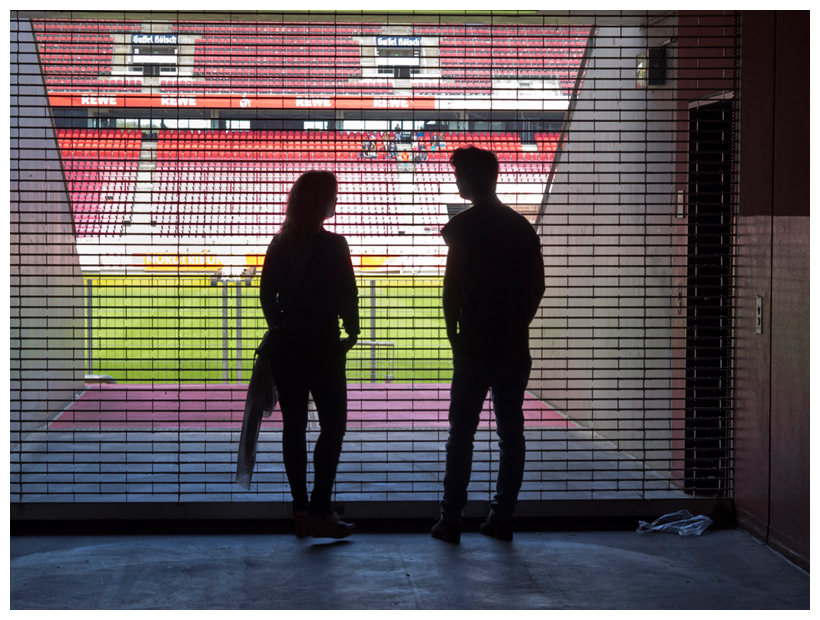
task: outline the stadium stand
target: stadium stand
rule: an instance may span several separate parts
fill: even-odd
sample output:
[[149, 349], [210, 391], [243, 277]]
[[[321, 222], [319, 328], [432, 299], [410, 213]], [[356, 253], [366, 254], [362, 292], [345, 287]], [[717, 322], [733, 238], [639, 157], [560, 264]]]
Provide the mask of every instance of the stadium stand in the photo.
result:
[[74, 213], [77, 237], [122, 234], [122, 226], [133, 206], [137, 169], [140, 153], [142, 133], [136, 130], [99, 130], [59, 129], [58, 137]]
[[79, 74], [98, 75], [111, 73], [113, 49], [114, 45], [112, 37], [100, 34], [74, 33], [68, 34], [44, 33], [39, 36], [40, 50], [44, 74], [74, 75]]
[[132, 92], [142, 92], [142, 78], [130, 79], [117, 78], [105, 79], [101, 79], [94, 77], [87, 77], [76, 75], [66, 77], [62, 77], [50, 76], [46, 77], [47, 86], [51, 89], [56, 91], [91, 92], [125, 93]]
[[339, 181], [339, 194], [336, 219], [328, 227], [343, 234], [359, 237], [385, 237], [392, 233], [391, 227], [408, 222], [401, 207], [404, 193], [398, 191], [398, 169], [394, 161], [362, 158], [362, 146], [369, 134], [351, 132], [338, 135], [327, 132], [235, 132], [163, 131], [159, 136], [153, 200], [153, 219], [160, 227], [157, 234], [186, 237], [212, 232], [243, 236], [268, 238], [277, 231], [283, 219], [287, 193], [299, 174], [318, 165], [335, 172]]
[[183, 21], [178, 21], [174, 23], [178, 32], [182, 33], [227, 34], [279, 34], [321, 36], [328, 35], [368, 35], [381, 33], [383, 25], [375, 23], [338, 23], [334, 24], [322, 23], [307, 23], [291, 22], [285, 23], [267, 22], [241, 23], [226, 21], [209, 21], [205, 22]]
[[136, 20], [118, 19], [97, 19], [93, 20], [71, 19], [43, 19], [33, 18], [32, 22], [36, 32], [83, 33], [127, 33], [141, 31], [142, 23]]
[[[419, 160], [419, 151], [415, 150], [412, 183], [399, 182], [400, 159], [363, 157], [372, 134], [362, 132], [238, 131], [165, 131], [159, 134], [151, 216], [159, 226], [158, 235], [188, 237], [212, 233], [246, 237], [269, 238], [281, 226], [288, 189], [302, 172], [318, 166], [336, 172], [340, 184], [336, 218], [328, 228], [358, 239], [373, 239], [396, 234], [434, 232], [446, 221], [446, 206], [441, 203], [445, 185], [452, 184], [452, 171], [448, 161], [453, 148], [472, 145], [493, 149], [507, 165], [502, 167], [500, 182], [534, 194], [541, 192], [549, 170], [550, 150], [538, 151], [538, 160], [526, 162], [518, 136], [512, 133], [422, 132], [415, 136], [414, 145], [428, 144], [432, 158]], [[549, 134], [544, 134], [542, 145], [550, 145]]]
[[[457, 200], [448, 159], [454, 148], [471, 145], [494, 150], [502, 164], [500, 182], [509, 196], [527, 202], [544, 190], [559, 134], [539, 132], [525, 145], [517, 132], [402, 132], [254, 130], [161, 130], [149, 138], [152, 145], [141, 152], [143, 133], [138, 130], [60, 129], [58, 134], [79, 238], [122, 235], [135, 207], [137, 167], [145, 166], [140, 195], [151, 194], [142, 208], [153, 225], [151, 234], [166, 238], [169, 243], [190, 236], [221, 235], [251, 239], [267, 238], [280, 227], [288, 189], [301, 171], [317, 167], [336, 171], [341, 186], [337, 214], [330, 227], [366, 245], [400, 234], [421, 235], [435, 233], [446, 220], [446, 200]], [[463, 97], [481, 101], [494, 96], [495, 80], [557, 80], [565, 92], [577, 70], [589, 30], [575, 27], [526, 26], [406, 25], [412, 35], [420, 37], [426, 70], [403, 81], [373, 73], [375, 37], [385, 32], [382, 24], [238, 22], [168, 22], [167, 31], [179, 34], [179, 70], [175, 76], [132, 77], [120, 63], [132, 34], [142, 33], [144, 24], [134, 21], [34, 20], [34, 25], [49, 93], [200, 95], [260, 94], [344, 96]]]
[[[158, 226], [154, 234], [166, 237], [187, 237], [208, 234], [269, 238], [281, 226], [288, 190], [300, 173], [317, 166], [336, 172], [340, 184], [337, 216], [329, 228], [360, 240], [408, 233], [435, 232], [446, 220], [441, 196], [453, 179], [448, 157], [455, 148], [472, 145], [494, 150], [502, 163], [500, 183], [524, 188], [524, 193], [542, 191], [558, 134], [536, 134], [540, 151], [525, 153], [516, 133], [458, 132], [420, 132], [413, 136], [411, 161], [414, 165], [411, 183], [399, 183], [399, 165], [403, 152], [389, 152], [389, 142], [398, 140], [395, 133], [304, 131], [239, 131], [161, 130], [155, 149], [146, 152], [155, 164], [151, 179], [151, 221]], [[58, 133], [79, 237], [122, 234], [122, 226], [133, 209], [136, 175], [142, 139], [142, 131], [61, 129]]]
[[306, 35], [299, 37], [284, 37], [280, 35], [240, 36], [212, 37], [197, 40], [195, 48], [194, 74], [206, 76], [243, 74], [249, 76], [275, 75], [289, 77], [323, 76], [322, 69], [327, 68], [324, 76], [345, 79], [361, 76], [360, 46], [350, 37], [329, 38]]
[[[163, 79], [159, 91], [168, 94], [217, 94], [251, 92], [259, 94], [288, 94], [393, 95], [397, 87], [392, 79], [374, 79], [363, 72], [364, 66], [375, 67], [375, 57], [363, 58], [363, 52], [373, 55], [374, 36], [383, 33], [381, 24], [346, 24], [192, 22], [180, 21], [169, 24], [174, 32], [196, 38], [193, 44], [180, 42], [179, 57], [191, 57], [192, 63], [180, 63], [178, 77]], [[421, 52], [426, 59], [424, 71], [413, 75], [409, 87], [414, 96], [487, 96], [493, 93], [493, 80], [554, 80], [565, 95], [571, 91], [588, 36], [589, 28], [534, 26], [502, 27], [480, 26], [435, 26], [415, 24], [411, 27], [413, 35], [423, 37]], [[53, 91], [101, 90], [105, 92], [139, 92], [151, 88], [143, 83], [125, 78], [119, 83], [91, 79], [113, 75], [112, 60], [114, 45], [127, 33], [141, 32], [142, 24], [135, 22], [90, 23], [63, 21], [34, 20], [46, 77], [62, 78], [48, 81]], [[76, 77], [88, 78], [77, 82]]]
[[565, 37], [556, 36], [561, 32], [546, 28], [534, 28], [529, 30], [502, 28], [494, 31], [488, 27], [448, 27], [439, 42], [442, 76], [455, 78], [538, 79], [558, 79], [564, 92], [572, 88], [572, 78], [576, 74], [585, 45], [585, 38], [589, 33], [583, 29], [565, 29]]
[[535, 140], [542, 157], [547, 161], [552, 161], [560, 138], [560, 134], [552, 132], [548, 133], [537, 132], [535, 135]]

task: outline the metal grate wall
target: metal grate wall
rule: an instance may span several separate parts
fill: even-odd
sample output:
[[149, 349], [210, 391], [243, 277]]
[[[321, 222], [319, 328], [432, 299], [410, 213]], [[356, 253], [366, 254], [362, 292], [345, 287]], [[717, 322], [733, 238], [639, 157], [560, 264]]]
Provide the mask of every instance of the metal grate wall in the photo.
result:
[[[451, 363], [440, 300], [446, 249], [438, 230], [466, 205], [457, 193], [448, 160], [454, 148], [471, 144], [493, 150], [500, 160], [499, 197], [531, 220], [542, 240], [548, 290], [531, 330], [533, 369], [525, 406], [528, 453], [521, 514], [544, 515], [557, 500], [672, 500], [731, 498], [735, 290], [733, 282], [740, 17], [734, 13], [587, 13], [503, 12], [484, 14], [156, 13], [11, 13], [11, 499], [12, 505], [212, 502], [243, 506], [269, 501], [283, 510], [290, 499], [281, 456], [281, 419], [275, 414], [262, 425], [257, 467], [249, 493], [234, 483], [237, 444], [254, 349], [265, 328], [258, 297], [259, 274], [268, 242], [281, 225], [288, 190], [301, 172], [316, 168], [334, 171], [341, 184], [337, 212], [325, 227], [348, 237], [359, 287], [362, 335], [348, 359], [349, 424], [333, 499], [342, 505], [368, 504], [382, 514], [408, 514], [408, 506], [431, 506], [442, 492]], [[496, 437], [488, 400], [477, 439], [470, 498], [476, 506], [492, 498], [497, 467]], [[311, 442], [319, 424], [311, 417]]]

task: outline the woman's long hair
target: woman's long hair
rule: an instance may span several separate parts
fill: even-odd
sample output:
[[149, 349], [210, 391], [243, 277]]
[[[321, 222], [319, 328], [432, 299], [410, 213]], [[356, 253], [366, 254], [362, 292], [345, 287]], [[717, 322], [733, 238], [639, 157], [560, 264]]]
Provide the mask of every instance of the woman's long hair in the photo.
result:
[[281, 238], [296, 241], [304, 241], [320, 230], [323, 222], [329, 216], [328, 209], [330, 204], [337, 194], [338, 183], [334, 173], [327, 171], [312, 170], [304, 173], [297, 179], [290, 191], [287, 204], [285, 220], [282, 227]]

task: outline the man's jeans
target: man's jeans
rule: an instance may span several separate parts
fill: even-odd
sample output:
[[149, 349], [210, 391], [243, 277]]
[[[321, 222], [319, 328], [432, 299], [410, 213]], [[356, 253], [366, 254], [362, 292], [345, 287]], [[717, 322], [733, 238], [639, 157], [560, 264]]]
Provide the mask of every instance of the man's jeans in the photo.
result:
[[499, 440], [500, 457], [496, 496], [490, 505], [493, 518], [508, 521], [513, 515], [523, 478], [525, 458], [523, 399], [531, 368], [531, 361], [518, 365], [506, 365], [458, 355], [454, 357], [454, 368], [449, 415], [450, 430], [447, 445], [446, 468], [444, 482], [444, 495], [441, 507], [443, 519], [450, 521], [460, 520], [463, 508], [467, 502], [467, 488], [470, 482], [474, 437], [488, 389], [491, 389]]

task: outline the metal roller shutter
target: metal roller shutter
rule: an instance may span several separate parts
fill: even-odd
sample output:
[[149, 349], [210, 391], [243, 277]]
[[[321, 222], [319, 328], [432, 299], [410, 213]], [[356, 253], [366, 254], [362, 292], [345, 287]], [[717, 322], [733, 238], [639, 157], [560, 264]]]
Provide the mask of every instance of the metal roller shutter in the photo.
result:
[[[682, 12], [500, 12], [475, 14], [219, 13], [11, 13], [11, 502], [21, 514], [44, 514], [57, 502], [73, 515], [85, 507], [110, 514], [136, 503], [150, 505], [143, 514], [178, 513], [186, 504], [228, 515], [285, 514], [290, 497], [281, 456], [281, 419], [276, 413], [262, 425], [257, 466], [249, 492], [234, 483], [237, 445], [254, 350], [265, 328], [257, 293], [264, 248], [281, 224], [288, 190], [301, 172], [317, 168], [335, 171], [340, 187], [337, 214], [325, 226], [348, 237], [359, 287], [362, 335], [348, 359], [349, 421], [333, 499], [350, 513], [394, 516], [427, 515], [441, 498], [452, 364], [439, 300], [446, 250], [439, 229], [466, 204], [457, 194], [448, 158], [455, 147], [472, 144], [493, 150], [500, 160], [499, 197], [531, 220], [541, 238], [548, 290], [530, 332], [533, 367], [525, 405], [528, 452], [520, 515], [552, 515], [560, 504], [604, 514], [619, 503], [731, 498], [735, 290], [734, 283], [739, 14]], [[494, 495], [498, 455], [489, 399], [476, 439], [469, 513]], [[309, 438], [314, 443], [319, 425], [311, 414]]]

